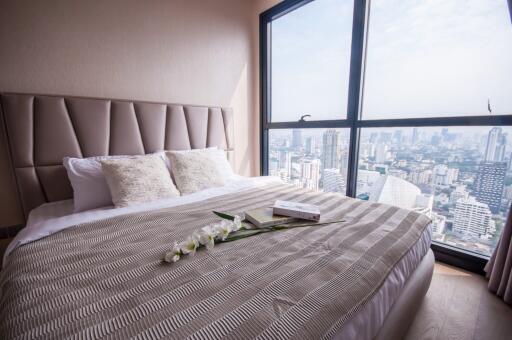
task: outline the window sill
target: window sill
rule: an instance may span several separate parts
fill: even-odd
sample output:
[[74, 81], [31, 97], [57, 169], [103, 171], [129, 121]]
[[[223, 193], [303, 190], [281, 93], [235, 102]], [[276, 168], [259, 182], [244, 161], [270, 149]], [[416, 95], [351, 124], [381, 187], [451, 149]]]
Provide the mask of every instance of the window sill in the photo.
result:
[[484, 268], [489, 259], [489, 257], [473, 252], [444, 244], [436, 241], [432, 241], [431, 249], [433, 250], [436, 260], [447, 264], [461, 268], [481, 275], [485, 275]]

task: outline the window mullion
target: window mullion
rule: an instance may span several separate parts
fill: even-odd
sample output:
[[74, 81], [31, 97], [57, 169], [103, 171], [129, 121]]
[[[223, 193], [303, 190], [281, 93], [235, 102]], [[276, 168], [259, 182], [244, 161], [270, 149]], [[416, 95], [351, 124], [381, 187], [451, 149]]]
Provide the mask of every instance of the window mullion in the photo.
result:
[[361, 88], [363, 71], [365, 39], [367, 8], [367, 0], [354, 0], [354, 7], [350, 65], [349, 88], [347, 110], [347, 116], [348, 120], [351, 124], [348, 167], [347, 178], [347, 188], [346, 195], [354, 198], [356, 194], [358, 153], [359, 143], [359, 131], [357, 127], [357, 122], [359, 118], [361, 98], [362, 93]]

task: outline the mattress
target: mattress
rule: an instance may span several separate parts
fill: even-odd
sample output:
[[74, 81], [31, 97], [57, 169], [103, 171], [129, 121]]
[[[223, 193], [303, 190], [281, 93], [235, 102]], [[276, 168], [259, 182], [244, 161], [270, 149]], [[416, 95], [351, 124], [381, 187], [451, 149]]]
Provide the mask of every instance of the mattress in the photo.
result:
[[[199, 193], [172, 200], [160, 201], [134, 207], [115, 209], [109, 207], [76, 214], [72, 213], [72, 201], [58, 202], [44, 205], [34, 210], [30, 216], [27, 227], [17, 237], [10, 246], [4, 260], [5, 263], [9, 261], [9, 253], [26, 243], [35, 242], [39, 239], [78, 224], [101, 220], [138, 212], [150, 211], [164, 207], [178, 207], [182, 205], [200, 202], [204, 200], [251, 188], [255, 188], [277, 182], [276, 178], [264, 178], [245, 179], [232, 183], [225, 187], [212, 189]], [[381, 327], [388, 312], [399, 295], [401, 289], [427, 252], [430, 246], [431, 236], [430, 228], [426, 227], [420, 237], [393, 267], [381, 285], [368, 301], [351, 316], [335, 334], [336, 338], [345, 339], [372, 339]]]

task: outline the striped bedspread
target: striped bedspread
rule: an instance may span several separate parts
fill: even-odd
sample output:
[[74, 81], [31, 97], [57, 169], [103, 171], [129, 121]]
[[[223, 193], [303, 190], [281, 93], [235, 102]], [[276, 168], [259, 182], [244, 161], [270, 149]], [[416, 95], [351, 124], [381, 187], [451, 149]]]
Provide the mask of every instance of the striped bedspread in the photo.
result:
[[[12, 254], [0, 277], [0, 339], [67, 338], [93, 339], [97, 338], [136, 339], [170, 338], [215, 339], [281, 338], [314, 339], [332, 337], [375, 293], [393, 267], [416, 242], [430, 221], [427, 216], [394, 207], [352, 199], [338, 194], [313, 192], [279, 184], [248, 190], [178, 207], [123, 216], [76, 226], [18, 248]], [[218, 244], [211, 251], [199, 250], [194, 257], [187, 257], [174, 264], [164, 264], [159, 261], [174, 241], [180, 241], [197, 229], [219, 220], [211, 211], [216, 210], [237, 213], [249, 209], [271, 205], [277, 198], [321, 205], [322, 221], [343, 219], [347, 222], [317, 227], [300, 228], [263, 234], [234, 242]]]

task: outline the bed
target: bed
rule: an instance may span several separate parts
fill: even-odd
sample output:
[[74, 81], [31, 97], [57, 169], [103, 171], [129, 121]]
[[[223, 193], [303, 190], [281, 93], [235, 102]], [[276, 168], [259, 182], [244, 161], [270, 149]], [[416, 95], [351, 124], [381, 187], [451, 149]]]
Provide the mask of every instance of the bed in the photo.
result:
[[[27, 223], [6, 250], [0, 280], [0, 338], [189, 338], [193, 339], [242, 338], [283, 338], [396, 339], [403, 337], [430, 284], [433, 268], [430, 221], [426, 216], [400, 208], [356, 200], [334, 193], [322, 193], [293, 188], [272, 177], [245, 178], [238, 176], [226, 185], [179, 197], [122, 208], [109, 207], [74, 213], [72, 203], [73, 193], [61, 163], [65, 156], [84, 157], [123, 154], [146, 154], [164, 150], [200, 149], [213, 146], [226, 150], [227, 157], [232, 160], [235, 148], [233, 137], [233, 114], [229, 109], [183, 105], [116, 100], [18, 94], [2, 94], [1, 103], [20, 198]], [[221, 245], [175, 264], [161, 263], [162, 255], [173, 241], [183, 238], [191, 231], [219, 219], [212, 210], [239, 213], [251, 208], [267, 206], [277, 198], [319, 204], [323, 218], [345, 221], [320, 228], [301, 228], [266, 234]]]

